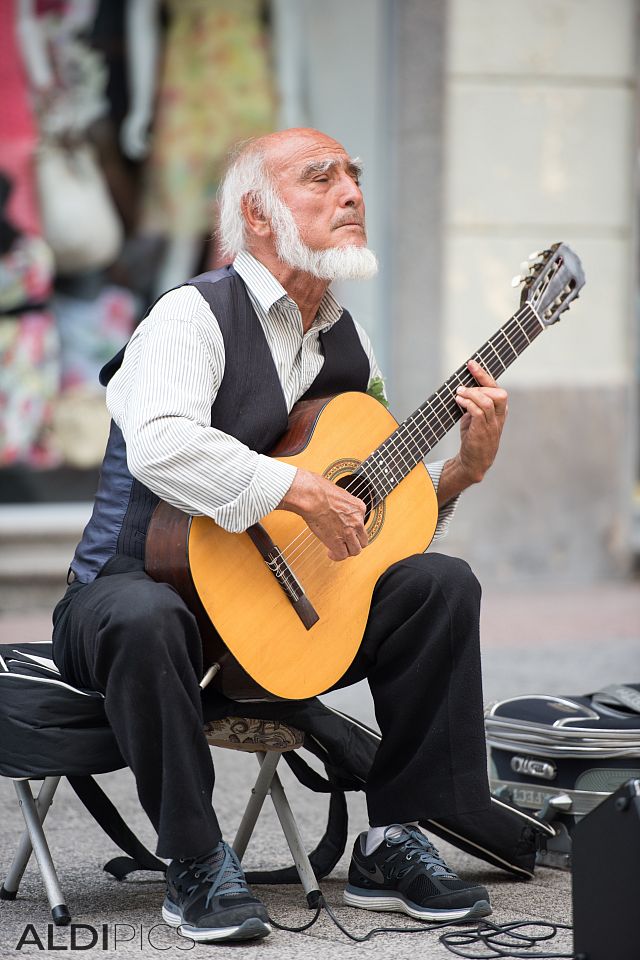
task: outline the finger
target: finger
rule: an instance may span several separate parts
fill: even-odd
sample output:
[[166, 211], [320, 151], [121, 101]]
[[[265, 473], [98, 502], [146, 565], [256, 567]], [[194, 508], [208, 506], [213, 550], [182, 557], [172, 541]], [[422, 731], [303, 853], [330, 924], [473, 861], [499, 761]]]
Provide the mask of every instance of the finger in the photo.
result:
[[349, 530], [345, 536], [345, 543], [349, 556], [357, 556], [362, 550], [362, 546], [358, 535], [357, 534], [356, 530]]
[[456, 396], [456, 400], [462, 408], [474, 418], [482, 417], [488, 424], [493, 424], [497, 421], [496, 412], [493, 402], [481, 394], [477, 394], [473, 396]]
[[345, 541], [339, 541], [329, 549], [328, 554], [329, 558], [334, 561], [341, 561], [348, 558], [349, 554]]
[[482, 386], [497, 386], [496, 382], [492, 375], [475, 360], [470, 359], [467, 363], [467, 367], [476, 381]]
[[463, 395], [470, 396], [482, 395], [491, 398], [494, 402], [506, 402], [508, 398], [507, 391], [499, 387], [483, 387], [469, 387], [461, 385], [456, 388], [456, 393]]
[[508, 395], [506, 391], [500, 388], [481, 387], [472, 388], [464, 387], [460, 387], [456, 389], [458, 394], [469, 398], [485, 409], [489, 409], [486, 402], [488, 400], [493, 406], [498, 416], [503, 416], [508, 402]]
[[362, 548], [367, 547], [369, 542], [368, 538], [368, 534], [364, 526], [356, 530], [356, 534], [359, 542]]

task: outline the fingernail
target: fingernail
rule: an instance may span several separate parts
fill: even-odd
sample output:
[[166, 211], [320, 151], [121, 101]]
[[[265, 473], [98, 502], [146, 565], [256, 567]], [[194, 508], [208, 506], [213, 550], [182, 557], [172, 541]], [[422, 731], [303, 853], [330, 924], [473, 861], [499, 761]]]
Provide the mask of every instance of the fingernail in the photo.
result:
[[462, 386], [458, 386], [456, 389], [456, 393], [461, 394], [464, 392], [465, 388]]

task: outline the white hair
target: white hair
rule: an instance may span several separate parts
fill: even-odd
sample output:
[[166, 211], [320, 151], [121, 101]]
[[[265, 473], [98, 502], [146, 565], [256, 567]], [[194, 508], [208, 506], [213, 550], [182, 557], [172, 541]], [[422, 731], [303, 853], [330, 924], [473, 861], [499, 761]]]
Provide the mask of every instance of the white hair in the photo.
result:
[[[222, 254], [230, 259], [247, 248], [246, 225], [242, 207], [243, 198], [247, 196], [265, 218], [270, 219], [276, 243], [276, 253], [283, 263], [316, 277], [329, 280], [367, 279], [375, 275], [379, 267], [374, 253], [366, 247], [350, 245], [344, 247], [315, 250], [307, 246], [302, 240], [292, 212], [280, 197], [267, 169], [263, 151], [250, 148], [250, 141], [240, 147], [240, 151], [230, 165], [220, 186], [218, 236]], [[327, 166], [335, 161], [329, 160]]]
[[243, 197], [248, 196], [264, 214], [268, 216], [272, 202], [276, 195], [276, 191], [266, 168], [264, 152], [258, 149], [252, 149], [249, 141], [240, 146], [221, 183], [218, 194], [219, 209], [218, 236], [222, 253], [225, 257], [232, 258], [238, 253], [246, 249], [245, 221], [242, 208]]

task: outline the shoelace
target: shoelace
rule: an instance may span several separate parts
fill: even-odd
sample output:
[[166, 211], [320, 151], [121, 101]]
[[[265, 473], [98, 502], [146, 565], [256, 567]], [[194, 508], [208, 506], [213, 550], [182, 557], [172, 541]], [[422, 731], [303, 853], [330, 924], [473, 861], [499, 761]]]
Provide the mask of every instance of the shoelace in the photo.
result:
[[447, 865], [437, 849], [423, 833], [416, 829], [412, 829], [404, 825], [398, 824], [387, 829], [400, 828], [401, 832], [395, 836], [390, 836], [385, 830], [385, 840], [389, 845], [405, 847], [411, 855], [417, 853], [421, 861], [429, 864], [433, 869], [433, 875], [437, 877], [452, 877], [456, 876]]
[[[229, 845], [221, 841], [223, 856], [212, 863], [204, 861], [194, 863], [179, 876], [183, 877], [195, 867], [195, 879], [200, 882], [211, 883], [204, 906], [208, 907], [213, 897], [220, 892], [231, 895], [239, 893], [247, 894], [248, 890], [241, 866], [236, 854]], [[187, 889], [187, 894], [192, 893], [200, 884], [197, 882], [190, 885]]]

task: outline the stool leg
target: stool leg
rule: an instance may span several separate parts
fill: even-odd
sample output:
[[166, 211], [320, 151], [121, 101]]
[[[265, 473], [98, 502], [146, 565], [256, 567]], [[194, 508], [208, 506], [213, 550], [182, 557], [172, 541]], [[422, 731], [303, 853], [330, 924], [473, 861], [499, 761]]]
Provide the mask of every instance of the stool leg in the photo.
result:
[[[316, 908], [320, 892], [317, 881], [307, 854], [296, 822], [287, 797], [274, 767], [270, 789], [270, 794], [288, 844], [305, 893], [308, 905], [312, 908]], [[264, 754], [258, 754], [258, 759], [261, 764], [261, 773], [265, 766]]]
[[[31, 856], [33, 849], [28, 829], [25, 828], [20, 839], [16, 852], [3, 885], [0, 889], [0, 899], [11, 900], [16, 898], [20, 883]], [[61, 777], [46, 777], [41, 787], [35, 802], [40, 822], [43, 823], [48, 811]]]
[[257, 754], [261, 764], [260, 772], [252, 790], [252, 794], [244, 813], [233, 843], [233, 849], [241, 861], [270, 787], [281, 753], [274, 751], [266, 754], [261, 752]]
[[38, 809], [28, 781], [16, 781], [14, 785], [19, 799], [23, 815], [45, 887], [49, 901], [53, 920], [56, 925], [67, 925], [71, 919], [68, 909], [65, 903], [43, 829]]

